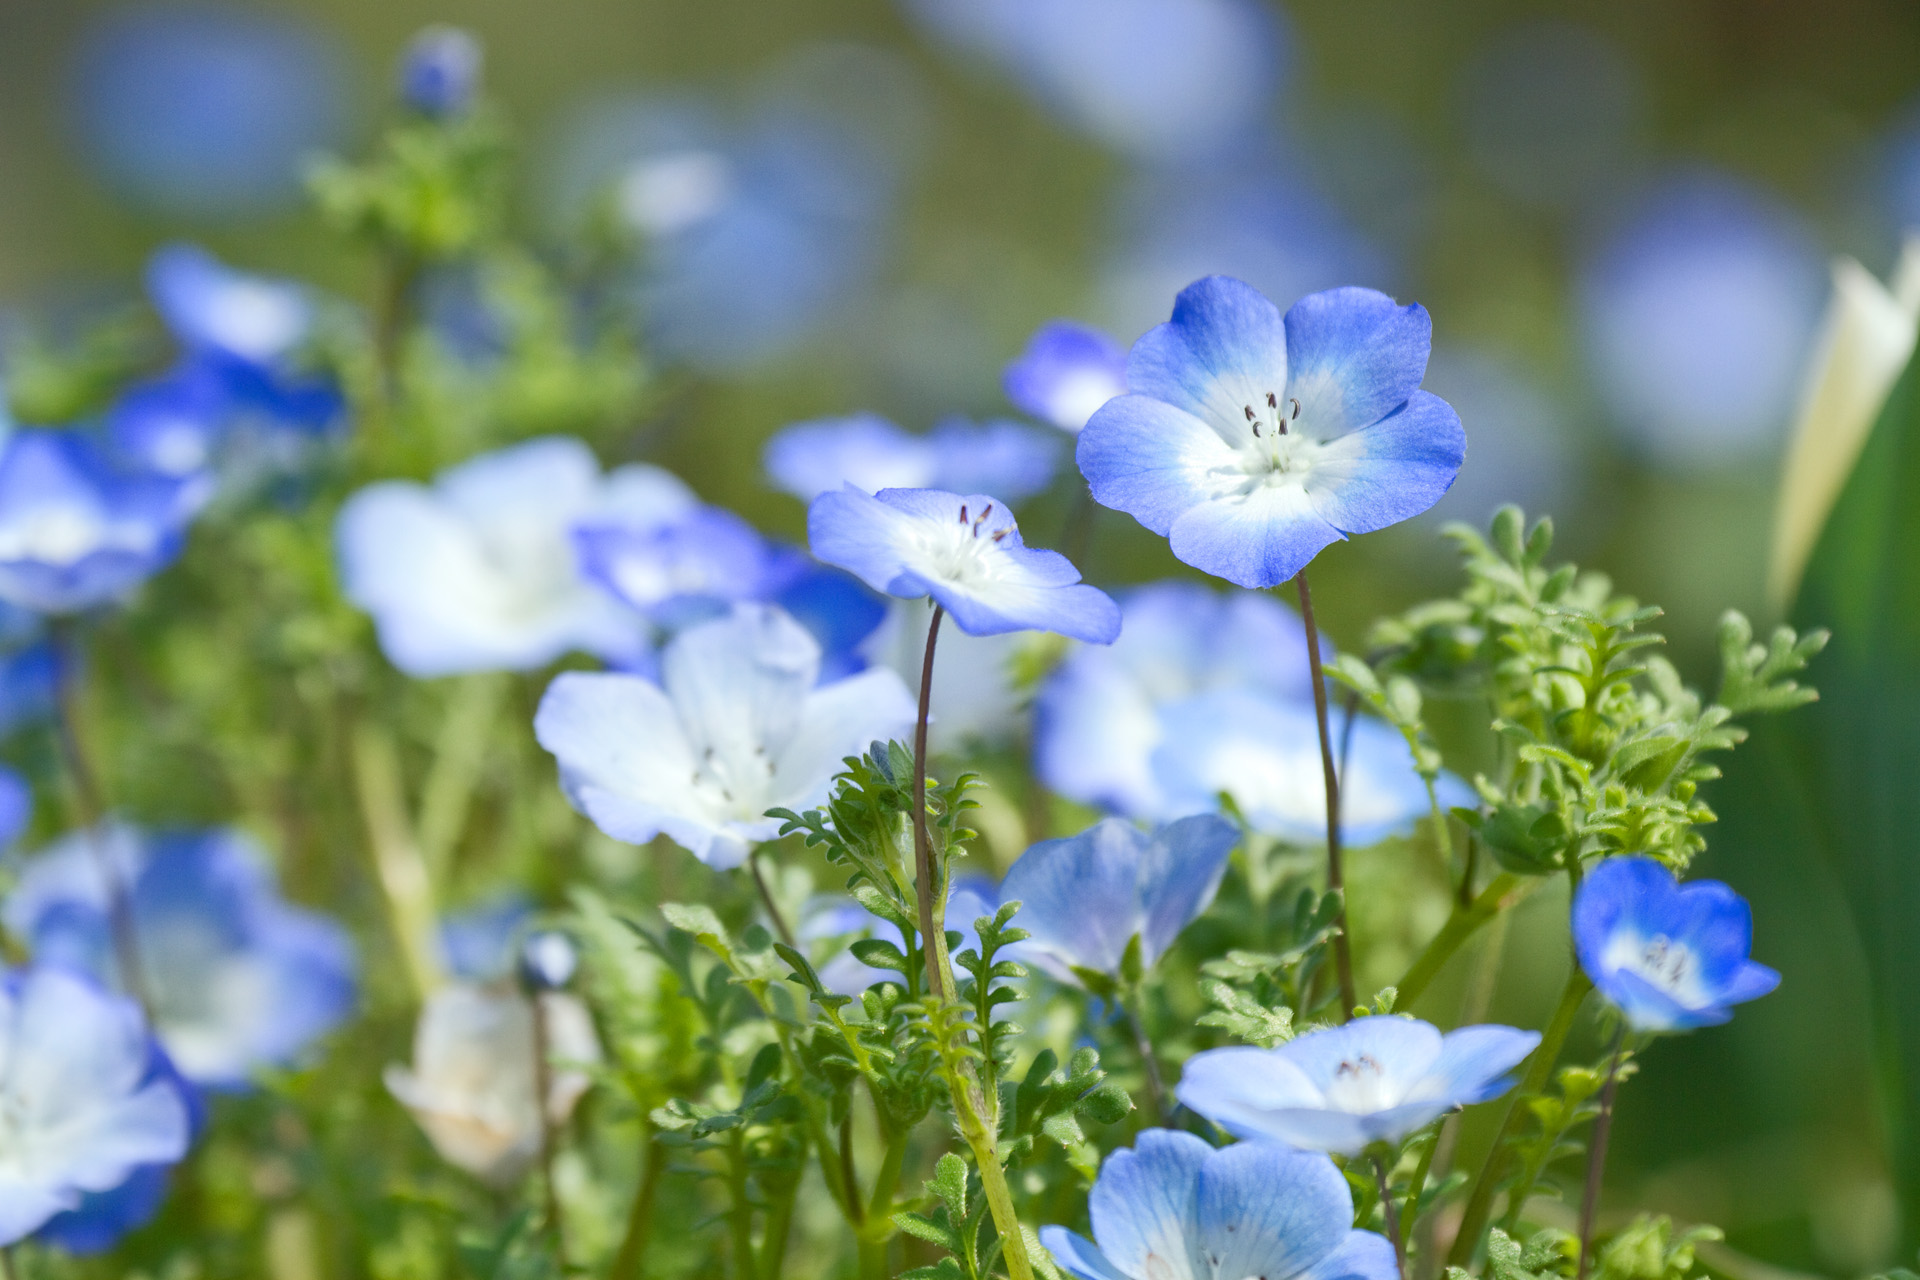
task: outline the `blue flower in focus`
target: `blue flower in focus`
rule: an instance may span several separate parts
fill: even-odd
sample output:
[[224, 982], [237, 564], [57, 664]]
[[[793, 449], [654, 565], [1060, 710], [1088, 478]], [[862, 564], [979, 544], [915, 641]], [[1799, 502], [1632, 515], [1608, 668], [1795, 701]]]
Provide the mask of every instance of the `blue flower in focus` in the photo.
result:
[[724, 870], [741, 864], [754, 844], [775, 838], [780, 823], [764, 816], [771, 807], [801, 808], [820, 802], [843, 757], [904, 731], [914, 718], [913, 704], [895, 673], [879, 669], [820, 686], [820, 647], [792, 618], [769, 606], [741, 605], [731, 615], [689, 628], [673, 638], [662, 654], [660, 683], [623, 673], [564, 673], [549, 686], [534, 721], [537, 740], [559, 761], [562, 784], [574, 805], [611, 837], [640, 845], [663, 833], [707, 864]]
[[930, 596], [950, 613], [961, 630], [976, 636], [1023, 630], [1045, 630], [1096, 643], [1110, 643], [1120, 632], [1120, 610], [1103, 592], [1081, 583], [1078, 570], [1059, 553], [1026, 548], [1009, 508], [984, 495], [963, 496], [931, 489], [884, 489], [872, 496], [850, 485], [819, 496], [809, 508], [809, 545], [815, 557], [848, 570], [874, 588], [905, 599]]
[[1779, 986], [1779, 973], [1750, 959], [1752, 925], [1749, 905], [1722, 882], [1700, 881], [1682, 885], [1662, 863], [1646, 856], [1607, 858], [1586, 875], [1572, 905], [1572, 930], [1581, 967], [1606, 999], [1619, 1009], [1633, 1029], [1645, 1032], [1677, 1031], [1726, 1022], [1731, 1016], [1730, 1006], [1763, 996]]
[[1016, 923], [1031, 935], [1021, 951], [1060, 978], [1072, 980], [1080, 970], [1118, 978], [1127, 947], [1137, 936], [1141, 969], [1150, 971], [1184, 927], [1206, 910], [1217, 892], [1239, 832], [1233, 824], [1214, 814], [1187, 817], [1148, 833], [1118, 818], [1105, 819], [1078, 835], [1034, 844], [1014, 863], [1001, 886], [1002, 898], [1021, 903]]
[[1273, 1049], [1234, 1047], [1204, 1051], [1186, 1062], [1176, 1094], [1182, 1104], [1240, 1137], [1276, 1141], [1298, 1148], [1354, 1156], [1374, 1142], [1395, 1143], [1454, 1109], [1500, 1096], [1513, 1086], [1510, 1073], [1541, 1042], [1539, 1033], [1495, 1025], [1466, 1026], [1444, 1034], [1426, 1022], [1398, 1016], [1371, 1016], [1304, 1034]]
[[1076, 646], [1048, 677], [1036, 700], [1034, 755], [1037, 774], [1050, 790], [1077, 802], [1100, 806], [1136, 819], [1175, 818], [1195, 810], [1176, 811], [1154, 771], [1154, 754], [1166, 736], [1164, 711], [1206, 690], [1221, 689], [1291, 701], [1312, 696], [1300, 617], [1267, 595], [1241, 591], [1217, 592], [1195, 583], [1168, 581], [1133, 589], [1120, 597], [1123, 631], [1110, 647]]
[[1392, 1243], [1376, 1233], [1352, 1229], [1353, 1203], [1347, 1180], [1326, 1155], [1267, 1143], [1244, 1143], [1217, 1150], [1192, 1133], [1148, 1128], [1137, 1136], [1134, 1147], [1109, 1154], [1088, 1200], [1094, 1242], [1060, 1226], [1044, 1226], [1038, 1234], [1055, 1261], [1079, 1280], [1167, 1280], [1206, 1277], [1272, 1280], [1395, 1280], [1399, 1273]]
[[385, 480], [358, 490], [341, 508], [334, 532], [346, 598], [373, 616], [383, 650], [396, 667], [417, 678], [476, 671], [534, 669], [576, 649], [615, 659], [632, 657], [645, 649], [644, 622], [581, 574], [572, 530], [605, 519], [633, 529], [662, 525], [692, 511], [697, 501], [681, 481], [660, 468], [629, 464], [603, 477], [592, 451], [576, 438], [536, 439], [466, 461], [439, 474], [432, 486]]
[[859, 414], [848, 417], [805, 422], [786, 427], [769, 441], [764, 452], [764, 466], [772, 485], [807, 502], [846, 483], [870, 493], [889, 488], [912, 489], [937, 488], [960, 492], [990, 491], [1016, 503], [1048, 488], [1058, 466], [1059, 450], [1055, 440], [1022, 424], [1000, 420], [980, 425], [949, 419], [924, 436], [911, 435], [878, 415]]
[[189, 511], [183, 503], [181, 483], [150, 473], [127, 472], [115, 466], [91, 437], [70, 431], [16, 430], [0, 446], [0, 600], [39, 613], [66, 614], [113, 602], [172, 561], [182, 548]]
[[402, 59], [399, 76], [401, 100], [410, 108], [429, 118], [442, 119], [460, 115], [469, 110], [479, 89], [483, 60], [482, 46], [471, 32], [457, 27], [438, 25], [425, 28], [410, 40]]
[[1418, 304], [1402, 308], [1372, 289], [1344, 288], [1307, 296], [1285, 314], [1250, 286], [1226, 277], [1208, 277], [1181, 291], [1170, 322], [1151, 331], [1134, 346], [1128, 365], [1128, 393], [1097, 411], [1079, 437], [1076, 456], [1098, 502], [1127, 512], [1170, 541], [1172, 552], [1185, 562], [1246, 587], [1272, 587], [1294, 576], [1326, 545], [1418, 515], [1444, 495], [1464, 461], [1465, 437], [1457, 416], [1440, 398], [1418, 389], [1430, 349], [1430, 319]]
[[348, 1017], [355, 997], [355, 959], [349, 935], [331, 919], [289, 904], [280, 897], [258, 849], [236, 831], [212, 830], [146, 835], [129, 826], [113, 826], [72, 834], [25, 864], [19, 884], [0, 913], [10, 931], [27, 940], [37, 963], [63, 965], [107, 981], [117, 978], [106, 888], [102, 881], [98, 841], [129, 889], [141, 982], [150, 1004], [156, 1033], [182, 1075], [196, 1084], [223, 1089], [243, 1088], [260, 1069], [293, 1066], [315, 1040]]
[[143, 1165], [174, 1163], [185, 1155], [190, 1139], [190, 1106], [179, 1085], [164, 1069], [164, 1059], [134, 1001], [103, 991], [86, 978], [54, 967], [0, 973], [0, 1247], [13, 1244], [37, 1231], [58, 1214], [76, 1208], [87, 1193], [113, 1190]]
[[1022, 410], [1072, 434], [1078, 434], [1092, 414], [1109, 400], [1126, 392], [1126, 353], [1116, 341], [1102, 331], [1070, 321], [1056, 319], [1037, 330], [1018, 359], [1006, 366], [1002, 386], [1009, 400]]

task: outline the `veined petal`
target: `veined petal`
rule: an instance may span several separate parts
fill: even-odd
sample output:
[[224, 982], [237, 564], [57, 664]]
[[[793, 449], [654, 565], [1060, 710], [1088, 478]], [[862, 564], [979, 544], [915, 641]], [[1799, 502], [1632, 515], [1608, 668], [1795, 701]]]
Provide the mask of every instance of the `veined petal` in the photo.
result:
[[1294, 1107], [1316, 1107], [1323, 1101], [1319, 1088], [1299, 1068], [1273, 1050], [1242, 1046], [1201, 1051], [1186, 1062], [1175, 1094], [1182, 1104], [1237, 1133], [1257, 1125], [1263, 1113]]
[[1165, 1280], [1212, 1280], [1197, 1256], [1197, 1205], [1200, 1171], [1214, 1151], [1205, 1141], [1191, 1134], [1165, 1129], [1146, 1129], [1138, 1135], [1134, 1147], [1109, 1154], [1088, 1201], [1094, 1235], [1103, 1252], [1124, 1275]]
[[536, 740], [558, 759], [569, 794], [613, 837], [639, 843], [659, 833], [659, 814], [683, 808], [695, 798], [699, 762], [671, 701], [660, 687], [639, 677], [621, 674], [569, 672], [556, 677], [541, 700], [534, 722]]
[[1385, 294], [1367, 288], [1343, 287], [1307, 295], [1294, 304], [1285, 315], [1288, 379], [1286, 395], [1300, 403], [1299, 428], [1325, 442], [1378, 421], [1409, 399], [1423, 378], [1431, 349], [1431, 319], [1419, 304], [1401, 307]]
[[[1104, 592], [1084, 584], [1057, 586], [1010, 581], [993, 584], [990, 588], [970, 588], [942, 583], [923, 583], [923, 589], [946, 608], [956, 624], [970, 635], [983, 636], [1026, 630], [1046, 630], [1091, 643], [1108, 644], [1121, 632], [1121, 616], [1118, 606]], [[916, 581], [910, 576], [902, 582]]]
[[774, 762], [771, 804], [797, 808], [814, 801], [825, 789], [844, 757], [860, 752], [873, 741], [903, 736], [916, 720], [916, 706], [897, 672], [880, 667], [816, 689], [807, 695], [797, 726]]
[[1461, 1027], [1444, 1035], [1439, 1056], [1433, 1061], [1421, 1090], [1450, 1103], [1464, 1105], [1485, 1101], [1506, 1092], [1514, 1083], [1508, 1074], [1530, 1055], [1542, 1040], [1539, 1032], [1489, 1024]]
[[1231, 850], [1239, 842], [1240, 832], [1234, 824], [1216, 814], [1196, 814], [1170, 823], [1153, 834], [1142, 851], [1136, 891], [1142, 922], [1142, 963], [1151, 968], [1187, 925], [1203, 913], [1213, 900], [1224, 875]]
[[1267, 1143], [1245, 1143], [1212, 1152], [1198, 1174], [1198, 1249], [1220, 1277], [1292, 1277], [1308, 1269], [1340, 1248], [1348, 1235], [1353, 1214], [1352, 1197], [1344, 1177], [1326, 1156]]
[[1424, 391], [1415, 391], [1407, 403], [1378, 422], [1350, 431], [1318, 452], [1306, 484], [1316, 511], [1332, 525], [1349, 534], [1368, 533], [1424, 512], [1436, 503], [1453, 484], [1465, 459], [1466, 437], [1456, 412], [1443, 399]]
[[1397, 1280], [1400, 1272], [1393, 1244], [1383, 1236], [1371, 1231], [1352, 1230], [1335, 1250], [1301, 1275], [1297, 1280]]
[[1305, 488], [1297, 483], [1260, 484], [1246, 493], [1204, 501], [1180, 515], [1168, 531], [1171, 550], [1181, 561], [1246, 588], [1271, 588], [1292, 579], [1322, 549], [1345, 536], [1319, 513]]
[[1056, 1263], [1080, 1280], [1132, 1280], [1114, 1267], [1093, 1243], [1073, 1232], [1058, 1226], [1048, 1225], [1040, 1229], [1039, 1238]]
[[1031, 934], [1030, 944], [1044, 950], [1064, 965], [1117, 975], [1128, 941], [1146, 924], [1140, 901], [1141, 860], [1149, 837], [1121, 819], [1108, 818], [1076, 836], [1039, 842], [1019, 856], [1000, 887], [1003, 900], [1020, 902], [1019, 926]]
[[1288, 380], [1288, 335], [1280, 310], [1254, 287], [1227, 276], [1209, 276], [1190, 285], [1178, 294], [1170, 321], [1151, 330], [1137, 342], [1130, 353], [1127, 370], [1127, 389], [1188, 411], [1226, 439], [1238, 440], [1244, 428], [1244, 409], [1266, 410], [1268, 396], [1284, 396]]
[[1182, 513], [1231, 492], [1244, 477], [1237, 450], [1207, 423], [1184, 408], [1144, 394], [1128, 394], [1109, 401], [1091, 417], [1078, 438], [1075, 457], [1096, 501], [1131, 515], [1151, 531], [1166, 536]]

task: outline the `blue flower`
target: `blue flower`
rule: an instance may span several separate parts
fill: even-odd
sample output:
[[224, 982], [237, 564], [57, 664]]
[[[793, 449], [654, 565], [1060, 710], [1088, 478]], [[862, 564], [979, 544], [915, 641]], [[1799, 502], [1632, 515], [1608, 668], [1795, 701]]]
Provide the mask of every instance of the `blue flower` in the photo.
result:
[[966, 633], [978, 636], [1022, 630], [1045, 630], [1096, 643], [1109, 643], [1120, 633], [1120, 610], [1102, 591], [1080, 583], [1078, 570], [1059, 553], [1025, 547], [1009, 508], [984, 494], [965, 496], [931, 489], [885, 489], [871, 496], [850, 485], [815, 499], [808, 512], [810, 548], [818, 559], [848, 569], [873, 588], [901, 598], [933, 597]]
[[150, 473], [131, 473], [115, 468], [91, 438], [76, 432], [19, 430], [8, 436], [0, 453], [0, 600], [40, 613], [66, 614], [113, 602], [173, 560], [183, 546], [186, 518], [179, 483]]
[[1216, 815], [1202, 814], [1178, 820], [1149, 834], [1116, 817], [1105, 819], [1076, 836], [1036, 843], [1012, 865], [1000, 889], [1004, 900], [1021, 902], [1016, 924], [1032, 936], [1021, 949], [1056, 976], [1071, 980], [1076, 969], [1118, 977], [1129, 942], [1138, 936], [1142, 969], [1151, 969], [1183, 929], [1211, 904], [1240, 833], [1232, 823]]
[[1019, 423], [1000, 421], [977, 425], [961, 420], [944, 421], [925, 436], [914, 436], [875, 414], [801, 422], [783, 429], [765, 446], [764, 463], [771, 484], [807, 502], [848, 484], [871, 494], [887, 488], [936, 488], [962, 492], [991, 491], [1015, 503], [1046, 489], [1055, 474], [1059, 451], [1054, 439]]
[[25, 779], [11, 767], [0, 765], [0, 850], [4, 850], [15, 842], [31, 820], [33, 805], [32, 791]]
[[1200, 1052], [1186, 1063], [1176, 1094], [1182, 1104], [1240, 1137], [1273, 1140], [1304, 1149], [1354, 1156], [1374, 1142], [1394, 1143], [1454, 1109], [1496, 1097], [1512, 1087], [1511, 1071], [1541, 1042], [1539, 1033], [1494, 1025], [1465, 1026], [1444, 1035], [1427, 1022], [1396, 1016], [1371, 1016], [1304, 1034], [1273, 1049], [1233, 1047]]
[[234, 270], [197, 246], [176, 243], [156, 251], [147, 264], [147, 288], [153, 304], [172, 334], [189, 352], [206, 353], [253, 365], [267, 365], [286, 358], [308, 338], [314, 319], [313, 303], [305, 288], [295, 284]]
[[442, 920], [440, 930], [441, 950], [448, 972], [457, 978], [479, 983], [500, 981], [512, 974], [516, 941], [533, 916], [532, 904], [518, 892], [509, 892], [496, 896], [466, 910], [447, 914]]
[[1303, 630], [1299, 616], [1267, 595], [1241, 591], [1215, 592], [1195, 583], [1168, 581], [1133, 589], [1120, 597], [1123, 631], [1110, 647], [1076, 646], [1042, 685], [1036, 704], [1035, 761], [1039, 777], [1051, 790], [1070, 799], [1141, 819], [1179, 817], [1154, 773], [1153, 754], [1165, 738], [1164, 710], [1200, 692], [1216, 688], [1291, 700], [1311, 697]]
[[[1315, 711], [1308, 700], [1285, 701], [1249, 692], [1218, 688], [1167, 706], [1161, 713], [1162, 738], [1152, 755], [1153, 776], [1170, 815], [1209, 809], [1224, 792], [1256, 831], [1292, 842], [1315, 843], [1325, 838], [1326, 812]], [[1432, 808], [1404, 737], [1384, 722], [1362, 715], [1354, 717], [1350, 731], [1336, 719], [1335, 742], [1346, 758], [1341, 787], [1342, 843], [1361, 848], [1407, 831]], [[1475, 803], [1472, 789], [1450, 774], [1442, 774], [1435, 785], [1442, 808]]]
[[1098, 502], [1127, 512], [1164, 537], [1180, 560], [1246, 587], [1272, 587], [1296, 575], [1322, 548], [1351, 534], [1377, 530], [1425, 511], [1447, 491], [1464, 460], [1465, 438], [1457, 417], [1442, 399], [1418, 389], [1430, 348], [1430, 320], [1420, 306], [1397, 307], [1385, 294], [1352, 287], [1308, 295], [1283, 315], [1266, 297], [1237, 280], [1215, 275], [1181, 292], [1170, 321], [1139, 339], [1128, 360], [1129, 394], [1111, 401], [1093, 416], [1079, 437], [1076, 456]]
[[655, 620], [671, 625], [675, 615], [721, 609], [731, 602], [765, 598], [788, 566], [778, 552], [745, 520], [721, 508], [701, 506], [665, 522], [632, 524], [608, 520], [583, 522], [572, 530], [581, 571], [628, 605]]
[[438, 25], [425, 28], [411, 39], [403, 56], [399, 73], [401, 99], [408, 107], [430, 118], [439, 119], [462, 115], [470, 108], [478, 90], [483, 60], [481, 44], [470, 32], [457, 27]]
[[1094, 1243], [1060, 1226], [1043, 1226], [1039, 1238], [1058, 1264], [1080, 1280], [1172, 1280], [1176, 1277], [1259, 1277], [1263, 1280], [1395, 1280], [1399, 1273], [1392, 1244], [1380, 1234], [1352, 1229], [1353, 1205], [1348, 1182], [1326, 1155], [1269, 1144], [1240, 1144], [1217, 1150], [1190, 1133], [1152, 1128], [1139, 1133], [1134, 1147], [1108, 1155], [1088, 1200]]
[[581, 575], [572, 538], [575, 527], [606, 518], [634, 528], [667, 523], [693, 509], [697, 502], [681, 481], [659, 468], [630, 464], [603, 477], [591, 450], [577, 439], [558, 437], [533, 440], [469, 460], [440, 474], [432, 486], [385, 480], [359, 490], [343, 505], [334, 530], [346, 598], [373, 616], [387, 658], [408, 675], [423, 677], [478, 671], [535, 669], [577, 648], [609, 658], [629, 658], [645, 648], [643, 621]]
[[114, 826], [72, 834], [26, 864], [19, 884], [0, 914], [11, 931], [27, 940], [37, 963], [62, 965], [107, 980], [117, 978], [106, 888], [102, 882], [98, 841], [129, 890], [141, 981], [152, 1009], [156, 1034], [183, 1076], [196, 1084], [223, 1089], [243, 1088], [260, 1069], [294, 1066], [315, 1039], [345, 1020], [354, 1005], [355, 961], [351, 941], [339, 924], [281, 900], [258, 849], [236, 831], [212, 830], [147, 835], [129, 826]]
[[733, 614], [682, 631], [662, 654], [660, 683], [620, 673], [565, 673], [554, 679], [542, 700], [534, 724], [539, 743], [558, 758], [563, 784], [572, 803], [614, 839], [642, 844], [663, 833], [709, 865], [724, 869], [740, 865], [753, 844], [774, 838], [780, 823], [765, 816], [767, 809], [818, 804], [844, 756], [862, 751], [871, 740], [901, 734], [914, 718], [913, 704], [894, 672], [878, 670], [819, 686], [820, 648], [802, 627], [774, 607], [742, 604]]
[[793, 553], [796, 563], [789, 575], [769, 592], [768, 601], [786, 611], [813, 636], [822, 649], [821, 681], [838, 680], [865, 669], [870, 662], [864, 651], [868, 640], [888, 617], [887, 603], [850, 574], [821, 564], [797, 550]]
[[134, 1001], [102, 991], [82, 975], [45, 967], [0, 974], [0, 1246], [10, 1245], [37, 1231], [58, 1213], [78, 1207], [86, 1193], [112, 1190], [142, 1166], [179, 1161], [188, 1148], [191, 1123], [189, 1104], [177, 1083], [165, 1073], [160, 1053]]
[[37, 639], [0, 655], [0, 738], [24, 727], [50, 719], [55, 712], [63, 666], [59, 651], [50, 640]]
[[1037, 330], [1020, 357], [1005, 367], [1002, 386], [1009, 400], [1022, 410], [1072, 434], [1078, 434], [1092, 414], [1109, 400], [1126, 392], [1126, 353], [1115, 340], [1102, 331], [1070, 321], [1056, 319]]
[[1681, 1031], [1728, 1021], [1731, 1005], [1762, 997], [1779, 985], [1779, 973], [1750, 959], [1752, 925], [1749, 905], [1722, 882], [1702, 881], [1681, 885], [1664, 865], [1649, 857], [1629, 856], [1604, 859], [1583, 879], [1572, 905], [1572, 930], [1581, 966], [1600, 991], [1637, 1031]]

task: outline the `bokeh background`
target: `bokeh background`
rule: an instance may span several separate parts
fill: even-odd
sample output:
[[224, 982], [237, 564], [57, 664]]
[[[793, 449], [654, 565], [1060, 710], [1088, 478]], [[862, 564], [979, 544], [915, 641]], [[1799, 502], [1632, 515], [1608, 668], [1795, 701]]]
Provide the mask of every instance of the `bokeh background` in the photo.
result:
[[[612, 216], [664, 246], [644, 299], [664, 383], [634, 448], [774, 532], [799, 533], [802, 506], [763, 487], [759, 446], [789, 421], [871, 408], [919, 429], [948, 414], [1005, 415], [998, 371], [1041, 321], [1076, 316], [1129, 340], [1164, 316], [1177, 287], [1208, 271], [1241, 275], [1280, 301], [1338, 283], [1368, 284], [1429, 306], [1437, 340], [1428, 386], [1457, 405], [1471, 445], [1457, 490], [1428, 518], [1326, 553], [1316, 596], [1335, 640], [1356, 644], [1369, 617], [1453, 585], [1439, 523], [1482, 519], [1507, 499], [1555, 515], [1562, 549], [1667, 610], [1673, 657], [1694, 678], [1711, 675], [1713, 622], [1727, 605], [1770, 619], [1762, 584], [1780, 456], [1836, 253], [1884, 275], [1920, 209], [1920, 6], [1888, 0], [1636, 0], [1548, 5], [1459, 0], [1084, 0], [1028, 10], [1017, 0], [404, 0], [313, 0], [197, 6], [10, 0], [0, 7], [0, 352], [131, 298], [153, 247], [191, 237], [243, 267], [303, 276], [350, 297], [370, 294], [368, 267], [325, 231], [303, 197], [304, 166], [320, 151], [357, 152], [379, 124], [398, 48], [425, 22], [458, 21], [485, 40], [489, 92], [510, 118], [519, 161], [515, 213], [535, 242], [574, 243]], [[1787, 974], [1783, 989], [1727, 1027], [1656, 1048], [1619, 1121], [1612, 1185], [1646, 1207], [1723, 1225], [1742, 1252], [1775, 1267], [1847, 1275], [1895, 1262], [1900, 1227], [1870, 1040], [1865, 960], [1831, 866], [1730, 813], [1705, 865], [1754, 900], [1758, 956]], [[1492, 1014], [1539, 1023], [1564, 971], [1559, 902], [1541, 894], [1514, 925], [1515, 964]], [[1160, 540], [1109, 516], [1091, 546], [1089, 575], [1107, 586], [1179, 573]], [[1066, 512], [1041, 506], [1027, 520], [1044, 529]]]

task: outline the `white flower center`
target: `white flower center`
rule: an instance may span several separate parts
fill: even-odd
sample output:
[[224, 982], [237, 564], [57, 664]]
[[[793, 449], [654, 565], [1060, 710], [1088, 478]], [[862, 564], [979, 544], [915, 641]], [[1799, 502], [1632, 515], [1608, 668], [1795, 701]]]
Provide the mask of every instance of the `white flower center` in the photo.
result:
[[60, 566], [69, 566], [115, 542], [133, 550], [133, 540], [123, 532], [116, 539], [116, 531], [99, 510], [87, 504], [65, 502], [47, 504], [26, 512], [17, 520], [0, 528], [0, 560], [33, 561]]
[[732, 166], [724, 155], [708, 150], [683, 150], [635, 163], [618, 185], [617, 202], [620, 213], [629, 226], [648, 235], [665, 236], [690, 229], [714, 215], [730, 197], [735, 185]]
[[966, 505], [961, 505], [957, 522], [921, 522], [916, 525], [911, 564], [919, 571], [964, 588], [984, 586], [997, 581], [1005, 564], [999, 545], [1011, 528], [985, 531], [982, 527], [994, 509], [990, 503], [976, 514], [970, 514]]
[[1380, 1062], [1369, 1054], [1362, 1053], [1339, 1062], [1331, 1082], [1323, 1092], [1329, 1108], [1353, 1114], [1369, 1114], [1390, 1108], [1400, 1101], [1400, 1091]]
[[1634, 974], [1669, 996], [1684, 1007], [1695, 1008], [1709, 1003], [1700, 979], [1698, 958], [1690, 947], [1663, 934], [1656, 934], [1649, 938], [1630, 933], [1621, 933], [1609, 942], [1605, 959], [1609, 967]]

